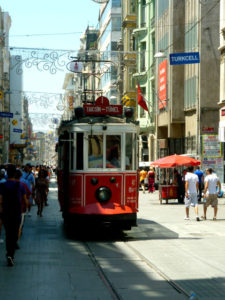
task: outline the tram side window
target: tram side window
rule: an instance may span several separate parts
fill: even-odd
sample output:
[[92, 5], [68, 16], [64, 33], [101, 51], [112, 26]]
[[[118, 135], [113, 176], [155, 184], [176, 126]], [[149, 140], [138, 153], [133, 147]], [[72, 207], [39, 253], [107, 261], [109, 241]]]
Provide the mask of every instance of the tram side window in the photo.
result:
[[121, 136], [119, 135], [107, 135], [106, 138], [106, 168], [121, 168]]
[[74, 133], [71, 133], [70, 149], [70, 158], [71, 156], [70, 163], [70, 169], [73, 170], [74, 168], [74, 141], [73, 143], [74, 139]]
[[103, 166], [103, 135], [89, 135], [88, 138], [88, 168], [102, 168]]
[[83, 133], [77, 133], [76, 146], [77, 153], [76, 154], [76, 162], [77, 170], [83, 170]]
[[126, 145], [125, 162], [125, 166], [126, 170], [131, 170], [132, 168], [133, 155], [132, 154], [133, 150], [132, 152], [133, 146], [133, 134], [131, 133], [127, 133], [126, 136]]

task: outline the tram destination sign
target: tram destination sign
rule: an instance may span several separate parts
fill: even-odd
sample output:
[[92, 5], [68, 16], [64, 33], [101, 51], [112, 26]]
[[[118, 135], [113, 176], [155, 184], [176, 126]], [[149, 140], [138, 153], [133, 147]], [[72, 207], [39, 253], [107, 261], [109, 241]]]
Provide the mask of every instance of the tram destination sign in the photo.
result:
[[200, 63], [200, 59], [199, 52], [189, 52], [185, 53], [174, 53], [170, 54], [170, 65], [176, 65], [187, 64], [191, 64]]
[[84, 105], [84, 111], [86, 115], [122, 115], [122, 105]]

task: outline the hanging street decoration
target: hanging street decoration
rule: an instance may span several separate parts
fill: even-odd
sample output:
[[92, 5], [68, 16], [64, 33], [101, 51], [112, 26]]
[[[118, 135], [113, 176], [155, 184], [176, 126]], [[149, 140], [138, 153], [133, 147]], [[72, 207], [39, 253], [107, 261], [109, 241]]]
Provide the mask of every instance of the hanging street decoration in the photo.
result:
[[92, 1], [100, 4], [107, 3], [109, 1], [107, 0], [92, 0]]
[[55, 74], [59, 71], [65, 71], [67, 63], [72, 59], [69, 58], [77, 52], [70, 50], [61, 50], [43, 49], [33, 48], [35, 49], [13, 47], [9, 49], [15, 57], [14, 62], [11, 66], [11, 69], [16, 71], [17, 74], [23, 74], [23, 67], [30, 68], [35, 67], [39, 71], [45, 71], [51, 74]]

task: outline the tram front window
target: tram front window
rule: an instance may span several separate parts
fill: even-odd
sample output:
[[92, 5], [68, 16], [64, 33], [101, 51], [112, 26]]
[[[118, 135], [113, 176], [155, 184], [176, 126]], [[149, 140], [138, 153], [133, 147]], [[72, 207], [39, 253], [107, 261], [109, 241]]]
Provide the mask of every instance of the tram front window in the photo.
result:
[[102, 168], [103, 166], [103, 136], [101, 135], [89, 135], [88, 138], [88, 168]]
[[132, 157], [133, 141], [133, 134], [131, 133], [127, 133], [126, 136], [126, 151], [125, 164], [126, 170], [131, 170], [132, 168]]
[[119, 135], [107, 135], [106, 138], [106, 168], [121, 168], [121, 136]]

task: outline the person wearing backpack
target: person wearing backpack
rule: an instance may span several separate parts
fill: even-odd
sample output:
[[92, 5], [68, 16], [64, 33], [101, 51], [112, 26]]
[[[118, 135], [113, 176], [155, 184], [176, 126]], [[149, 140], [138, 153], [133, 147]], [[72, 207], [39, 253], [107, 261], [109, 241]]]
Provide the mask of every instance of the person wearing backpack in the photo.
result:
[[15, 165], [9, 165], [7, 169], [7, 173], [8, 177], [7, 182], [0, 184], [0, 213], [2, 214], [2, 218], [5, 230], [6, 242], [6, 255], [8, 266], [14, 266], [14, 256], [17, 245], [18, 236], [19, 228], [21, 222], [22, 208], [22, 204], [21, 206], [22, 201], [26, 201], [26, 192], [24, 186], [19, 182], [15, 181], [15, 175], [16, 169]]
[[33, 203], [34, 191], [35, 184], [35, 180], [34, 176], [32, 172], [32, 168], [31, 164], [28, 163], [24, 168], [21, 178], [27, 181], [28, 183], [28, 187], [31, 193], [30, 197], [29, 198], [28, 209], [27, 207], [28, 213], [29, 218], [31, 215], [30, 211]]

